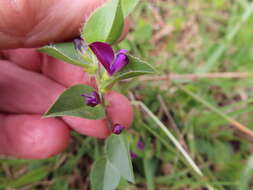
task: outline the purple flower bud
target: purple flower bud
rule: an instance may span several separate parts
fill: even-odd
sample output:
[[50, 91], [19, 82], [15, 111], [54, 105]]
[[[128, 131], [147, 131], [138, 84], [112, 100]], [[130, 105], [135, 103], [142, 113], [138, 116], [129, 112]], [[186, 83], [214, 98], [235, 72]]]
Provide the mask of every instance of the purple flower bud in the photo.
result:
[[139, 139], [137, 143], [137, 148], [140, 148], [138, 149], [143, 150], [145, 148], [145, 144], [143, 143], [141, 139]]
[[132, 159], [135, 159], [139, 156], [137, 154], [131, 151], [130, 154], [130, 155]]
[[125, 127], [119, 124], [115, 124], [112, 128], [112, 133], [116, 134], [118, 134], [116, 135], [121, 134], [122, 130], [123, 131]]
[[87, 49], [87, 45], [86, 47], [84, 40], [83, 42], [83, 39], [79, 38], [75, 38], [73, 41], [76, 51], [77, 50], [82, 53], [83, 53], [84, 50]]
[[93, 52], [96, 56], [99, 61], [104, 67], [110, 76], [119, 71], [126, 65], [129, 63], [129, 60], [126, 54], [127, 52], [127, 50], [122, 49], [115, 54], [113, 51], [112, 47], [108, 44], [103, 42], [93, 42], [95, 43], [91, 43], [89, 46]]
[[87, 105], [93, 107], [94, 107], [99, 104], [101, 103], [99, 95], [96, 91], [94, 91], [89, 94], [82, 94], [81, 97], [82, 95], [85, 99]]

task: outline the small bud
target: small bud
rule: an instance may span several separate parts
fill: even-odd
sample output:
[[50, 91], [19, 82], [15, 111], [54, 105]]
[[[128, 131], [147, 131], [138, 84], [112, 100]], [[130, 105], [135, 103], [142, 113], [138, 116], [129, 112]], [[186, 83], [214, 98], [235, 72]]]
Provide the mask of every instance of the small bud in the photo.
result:
[[85, 47], [85, 45], [84, 41], [80, 38], [77, 38], [73, 40], [74, 45], [76, 50], [77, 50], [82, 53], [84, 49], [88, 49]]
[[82, 95], [85, 99], [87, 105], [93, 107], [94, 107], [99, 104], [101, 103], [99, 96], [97, 92], [93, 91], [92, 93], [88, 94], [82, 94], [81, 97]]
[[145, 147], [145, 145], [141, 139], [139, 139], [137, 143], [137, 148], [140, 148], [138, 149], [143, 150]]
[[116, 134], [118, 134], [116, 135], [121, 134], [122, 130], [123, 131], [125, 127], [119, 124], [115, 124], [112, 128], [112, 133]]
[[88, 46], [83, 39], [79, 37], [80, 38], [75, 38], [73, 41], [74, 46], [76, 51], [77, 51], [79, 56], [84, 60], [84, 65], [83, 65], [86, 70], [86, 72], [91, 73], [89, 74], [94, 74], [94, 73], [96, 69], [91, 66], [87, 66], [92, 64], [90, 63], [94, 62], [92, 61], [92, 57], [91, 53], [93, 53], [89, 50]]
[[139, 156], [137, 154], [131, 151], [130, 154], [130, 155], [132, 159], [135, 159]]

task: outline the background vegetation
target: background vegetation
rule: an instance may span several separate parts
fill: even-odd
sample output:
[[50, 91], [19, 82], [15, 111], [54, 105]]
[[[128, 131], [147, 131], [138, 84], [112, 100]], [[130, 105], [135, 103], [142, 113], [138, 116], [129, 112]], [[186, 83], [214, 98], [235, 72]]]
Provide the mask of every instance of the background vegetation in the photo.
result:
[[[159, 73], [157, 76], [148, 76], [120, 85], [116, 89], [128, 96], [131, 100], [143, 102], [155, 115], [171, 131], [202, 171], [203, 176], [198, 176], [166, 135], [140, 106], [135, 106], [135, 118], [132, 128], [124, 134], [128, 136], [131, 150], [139, 156], [133, 160], [136, 182], [135, 186], [122, 181], [119, 188], [123, 190], [141, 189], [202, 190], [206, 189], [233, 190], [244, 190], [253, 189], [253, 135], [248, 131], [242, 131], [246, 128], [253, 129], [252, 105], [253, 99], [252, 77], [253, 63], [253, 2], [245, 0], [173, 0], [142, 0], [130, 18], [130, 32], [126, 39], [117, 46], [130, 50], [135, 55], [141, 57], [156, 67]], [[38, 161], [16, 160], [0, 160], [0, 189], [35, 190], [80, 190], [89, 189], [89, 174], [92, 163], [102, 150], [103, 141], [73, 133], [72, 141], [67, 151], [55, 157], [45, 160]], [[145, 144], [145, 150], [140, 150], [135, 146], [140, 137]]]

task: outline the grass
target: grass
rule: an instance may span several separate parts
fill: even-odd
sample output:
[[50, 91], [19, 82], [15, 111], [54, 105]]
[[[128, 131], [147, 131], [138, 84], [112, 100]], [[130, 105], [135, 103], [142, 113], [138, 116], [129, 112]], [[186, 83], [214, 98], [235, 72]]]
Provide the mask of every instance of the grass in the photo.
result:
[[[135, 185], [122, 181], [119, 190], [134, 189], [163, 190], [204, 190], [210, 187], [219, 190], [244, 190], [253, 189], [253, 171], [252, 167], [253, 139], [252, 135], [241, 129], [238, 125], [253, 131], [252, 104], [253, 100], [252, 79], [253, 61], [252, 47], [253, 2], [245, 0], [234, 1], [230, 0], [194, 0], [186, 1], [180, 0], [174, 1], [148, 0], [141, 2], [135, 12], [130, 18], [130, 32], [126, 40], [120, 43], [118, 47], [129, 49], [132, 53], [145, 59], [157, 68], [159, 74], [151, 79], [143, 77], [127, 83], [123, 82], [115, 89], [127, 95], [132, 94], [132, 98], [141, 102], [154, 114], [155, 120], [139, 106], [135, 106], [135, 118], [132, 128], [125, 134], [128, 138], [131, 150], [138, 154], [138, 158], [133, 160], [136, 179]], [[89, 189], [89, 174], [92, 163], [102, 150], [103, 141], [73, 133], [71, 145], [63, 154], [46, 160], [38, 161], [16, 160], [0, 160], [0, 189], [35, 190], [43, 189], [58, 190], [70, 190]], [[167, 134], [156, 125], [158, 120], [177, 140], [179, 144], [193, 160], [203, 175], [196, 175], [193, 164], [188, 162], [186, 158], [166, 135]], [[136, 143], [140, 137], [145, 141], [145, 151], [136, 149]], [[155, 77], [160, 77], [155, 81]]]

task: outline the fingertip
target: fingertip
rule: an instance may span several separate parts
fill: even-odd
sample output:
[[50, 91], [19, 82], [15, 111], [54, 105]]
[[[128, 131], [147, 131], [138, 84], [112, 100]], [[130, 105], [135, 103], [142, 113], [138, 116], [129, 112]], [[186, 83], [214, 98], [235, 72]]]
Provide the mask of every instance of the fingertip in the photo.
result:
[[110, 135], [110, 131], [108, 127], [107, 126], [106, 120], [93, 120], [75, 117], [69, 116], [67, 116], [62, 118], [71, 128], [81, 134], [94, 137], [103, 139]]
[[108, 93], [107, 93], [105, 98], [108, 102], [108, 104], [107, 111], [113, 123], [115, 124], [117, 123], [122, 125], [128, 128], [131, 126], [133, 119], [133, 109], [129, 100], [123, 95], [119, 93], [112, 91]]
[[67, 146], [69, 142], [70, 138], [70, 130], [66, 124], [60, 120], [55, 118], [48, 118], [44, 119], [39, 115], [3, 115], [0, 117], [1, 121], [0, 148], [0, 153], [19, 158], [26, 159], [44, 159], [58, 154], [64, 150]]

